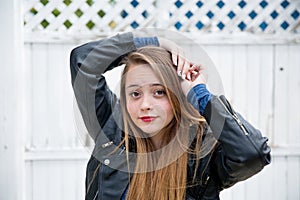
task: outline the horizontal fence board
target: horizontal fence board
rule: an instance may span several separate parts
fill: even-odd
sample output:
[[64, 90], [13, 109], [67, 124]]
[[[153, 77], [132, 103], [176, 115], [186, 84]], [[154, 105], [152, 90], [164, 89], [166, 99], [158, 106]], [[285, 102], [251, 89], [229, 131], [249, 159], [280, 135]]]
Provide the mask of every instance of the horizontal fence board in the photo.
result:
[[[26, 173], [26, 190], [28, 199], [83, 199], [84, 191], [85, 168], [87, 163], [88, 157], [79, 159], [76, 158], [63, 160], [60, 157], [56, 160], [51, 159], [47, 160], [43, 159], [39, 160], [27, 160], [25, 165]], [[243, 182], [238, 183], [232, 187], [221, 192], [221, 199], [226, 200], [241, 200], [239, 199], [251, 200], [254, 198], [258, 200], [290, 200], [299, 198], [299, 166], [300, 162], [299, 157], [279, 156], [273, 155], [271, 165], [267, 166], [263, 171], [247, 180]]]
[[[300, 34], [268, 35], [258, 35], [246, 33], [237, 33], [233, 35], [224, 33], [211, 33], [207, 34], [197, 33], [192, 32], [188, 33], [178, 32], [174, 31], [174, 33], [179, 33], [184, 36], [191, 38], [191, 41], [207, 45], [230, 45], [234, 44], [239, 45], [251, 44], [249, 45], [257, 44], [261, 45], [280, 44], [286, 45], [287, 44], [300, 44]], [[94, 33], [67, 33], [63, 34], [49, 31], [47, 34], [42, 32], [40, 33], [24, 33], [24, 39], [25, 43], [57, 43], [64, 44], [68, 43], [71, 44], [84, 42], [88, 40], [94, 40], [108, 37], [116, 34], [116, 32]], [[176, 38], [168, 38], [175, 41], [178, 39]], [[122, 31], [119, 32], [122, 33]]]

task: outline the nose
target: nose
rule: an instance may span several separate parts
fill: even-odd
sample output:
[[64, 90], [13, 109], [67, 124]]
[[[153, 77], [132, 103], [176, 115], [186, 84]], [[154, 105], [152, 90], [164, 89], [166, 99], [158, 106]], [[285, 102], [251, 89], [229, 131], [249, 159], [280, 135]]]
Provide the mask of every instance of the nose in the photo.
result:
[[141, 106], [140, 104], [140, 109], [143, 111], [147, 111], [152, 110], [152, 99], [150, 95], [144, 95], [142, 99]]

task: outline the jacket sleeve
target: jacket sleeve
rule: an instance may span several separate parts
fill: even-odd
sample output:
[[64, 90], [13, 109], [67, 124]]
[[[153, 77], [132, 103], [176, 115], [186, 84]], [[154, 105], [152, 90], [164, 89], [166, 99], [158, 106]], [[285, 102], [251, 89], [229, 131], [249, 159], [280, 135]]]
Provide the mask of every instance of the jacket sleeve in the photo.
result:
[[259, 130], [256, 129], [239, 114], [234, 111], [224, 96], [216, 97], [218, 96], [212, 96], [205, 109], [203, 115], [211, 128], [215, 137], [219, 143], [215, 151], [212, 162], [212, 167], [217, 175], [218, 183], [219, 181], [220, 188], [227, 188], [235, 184], [236, 182], [244, 180], [252, 176], [262, 170], [264, 166], [270, 163], [271, 156], [270, 155], [270, 148], [267, 144], [268, 139], [262, 136]]
[[123, 55], [125, 55], [132, 51], [136, 50], [136, 46], [134, 44], [132, 33], [126, 33], [124, 34], [119, 34], [115, 36], [101, 40], [88, 43], [78, 47], [72, 50], [70, 58], [70, 62], [72, 85], [77, 103], [85, 124], [89, 133], [94, 140], [95, 141], [101, 130], [112, 113], [112, 111], [117, 101], [115, 94], [111, 92], [106, 83], [103, 73], [117, 66]]

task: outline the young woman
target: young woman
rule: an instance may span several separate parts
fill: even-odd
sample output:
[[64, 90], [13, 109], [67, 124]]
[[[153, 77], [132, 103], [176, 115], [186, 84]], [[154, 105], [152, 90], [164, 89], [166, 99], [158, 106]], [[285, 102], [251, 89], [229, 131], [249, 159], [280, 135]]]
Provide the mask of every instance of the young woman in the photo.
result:
[[[74, 49], [71, 54], [71, 68], [72, 84], [78, 105], [89, 133], [95, 142], [95, 148], [87, 166], [86, 189], [86, 199], [127, 199], [131, 200], [142, 199], [162, 200], [203, 199], [219, 199], [219, 192], [224, 189], [257, 173], [266, 165], [270, 163], [270, 149], [259, 131], [253, 127], [231, 108], [224, 96], [219, 97], [211, 94], [205, 87], [206, 79], [205, 68], [194, 64], [179, 55], [180, 48], [170, 41], [156, 37], [146, 38], [135, 38], [132, 33], [126, 33], [98, 41], [91, 42]], [[108, 88], [103, 73], [121, 64], [125, 64], [121, 79], [120, 99]]]

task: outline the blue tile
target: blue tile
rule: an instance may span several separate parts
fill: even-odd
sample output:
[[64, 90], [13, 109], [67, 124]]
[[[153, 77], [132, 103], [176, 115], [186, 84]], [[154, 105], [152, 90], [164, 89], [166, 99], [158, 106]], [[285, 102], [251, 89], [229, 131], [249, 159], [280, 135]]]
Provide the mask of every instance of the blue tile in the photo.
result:
[[196, 26], [199, 30], [203, 28], [204, 24], [200, 21], [198, 21], [196, 25]]
[[263, 32], [267, 27], [268, 25], [264, 20], [259, 26], [262, 30]]
[[128, 15], [128, 13], [124, 10], [122, 10], [120, 14], [122, 18], [126, 18]]
[[273, 19], [276, 19], [279, 14], [278, 13], [275, 9], [271, 14], [270, 14]]
[[217, 27], [221, 30], [226, 26], [221, 22], [220, 21], [217, 25]]
[[206, 14], [210, 19], [213, 18], [214, 14], [210, 11]]
[[241, 7], [239, 8], [244, 8], [245, 7], [247, 3], [246, 2], [242, 0], [243, 1], [240, 1], [238, 5]]
[[178, 0], [175, 2], [176, 7], [179, 8], [184, 4], [180, 1]]
[[189, 11], [184, 15], [188, 18], [189, 18], [193, 16], [193, 13], [190, 11]]
[[135, 21], [131, 23], [131, 27], [135, 29], [140, 25]]
[[178, 31], [182, 26], [183, 25], [179, 22], [178, 22], [173, 26], [175, 26]]
[[249, 14], [250, 18], [253, 19], [257, 16], [257, 14], [253, 9]]
[[198, 8], [201, 8], [203, 5], [204, 4], [200, 1], [199, 0], [196, 4]]
[[222, 1], [219, 1], [216, 5], [220, 8], [221, 8], [226, 4]]
[[289, 25], [285, 20], [281, 25], [281, 26], [285, 31], [289, 26]]
[[290, 3], [286, 0], [282, 2], [281, 5], [284, 9], [288, 6], [289, 6]]
[[232, 19], [235, 17], [235, 13], [232, 11], [231, 10], [228, 14], [228, 16], [231, 20]]
[[299, 13], [296, 9], [291, 15], [295, 21], [299, 16]]
[[169, 12], [169, 17], [172, 17], [173, 15], [173, 13]]
[[264, 8], [269, 4], [264, 0], [260, 2], [260, 6], [263, 8]]
[[134, 7], [137, 7], [139, 3], [140, 2], [135, 1], [137, 0], [132, 0], [134, 1], [131, 1], [131, 5]]
[[142, 12], [142, 16], [145, 18], [148, 18], [148, 12], [146, 10]]
[[246, 27], [246, 25], [243, 21], [239, 23], [238, 26], [242, 32]]

